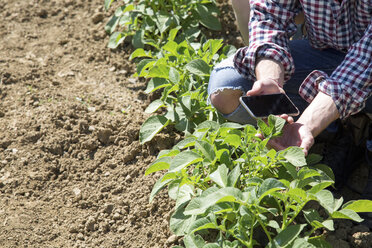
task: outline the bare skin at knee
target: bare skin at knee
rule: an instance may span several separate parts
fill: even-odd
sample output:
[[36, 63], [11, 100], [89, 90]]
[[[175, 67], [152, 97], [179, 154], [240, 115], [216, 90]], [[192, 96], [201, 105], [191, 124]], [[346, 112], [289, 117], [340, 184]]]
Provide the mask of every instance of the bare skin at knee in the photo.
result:
[[210, 96], [210, 99], [212, 104], [220, 113], [225, 114], [229, 114], [233, 112], [239, 105], [239, 98], [243, 93], [239, 90], [225, 89], [225, 90], [214, 93]]

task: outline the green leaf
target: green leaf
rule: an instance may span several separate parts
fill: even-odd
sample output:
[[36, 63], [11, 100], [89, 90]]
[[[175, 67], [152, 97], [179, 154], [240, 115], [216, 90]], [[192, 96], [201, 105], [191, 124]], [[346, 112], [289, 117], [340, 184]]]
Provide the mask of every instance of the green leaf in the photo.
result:
[[266, 247], [267, 248], [279, 248], [288, 246], [292, 242], [296, 239], [306, 225], [307, 224], [304, 224], [300, 225], [293, 225], [289, 226], [278, 234]]
[[194, 163], [201, 161], [202, 161], [202, 159], [200, 155], [194, 152], [190, 151], [183, 151], [174, 157], [170, 165], [169, 172], [176, 172], [181, 170], [187, 166]]
[[309, 166], [310, 166], [314, 165], [318, 163], [322, 160], [322, 156], [318, 154], [310, 154], [306, 157], [306, 161]]
[[180, 187], [179, 187], [177, 191], [176, 204], [175, 208], [177, 209], [177, 208], [185, 203], [190, 201], [192, 196], [194, 195], [194, 185], [184, 184]]
[[174, 56], [178, 56], [177, 47], [178, 49], [178, 44], [176, 42], [172, 41], [169, 41], [161, 48], [169, 52]]
[[230, 145], [236, 148], [240, 146], [241, 144], [241, 137], [238, 135], [234, 134], [230, 134], [226, 136], [224, 140], [225, 143]]
[[184, 203], [177, 208], [176, 209], [174, 213], [171, 217], [169, 222], [169, 226], [171, 231], [178, 236], [182, 236], [188, 233], [189, 228], [191, 224], [195, 222], [196, 218], [196, 216], [192, 215], [184, 215], [185, 206], [188, 203]]
[[133, 36], [132, 40], [132, 44], [134, 48], [144, 48], [144, 43], [145, 45], [144, 39], [145, 31], [143, 30], [137, 30]]
[[108, 10], [110, 6], [114, 0], [105, 0], [104, 4], [105, 10]]
[[210, 55], [214, 56], [223, 45], [223, 40], [221, 39], [211, 39], [213, 40], [209, 40], [210, 44], [209, 47]]
[[164, 107], [165, 106], [162, 100], [160, 99], [158, 99], [150, 103], [148, 107], [145, 109], [145, 113], [149, 113], [148, 114], [152, 113], [156, 111], [161, 107]]
[[295, 239], [293, 243], [292, 243], [290, 247], [293, 248], [317, 248], [317, 247], [307, 241], [303, 238], [299, 238]]
[[163, 180], [168, 174], [165, 174], [164, 176], [157, 180], [157, 181], [154, 186], [152, 190], [149, 198], [149, 202], [151, 203], [156, 194], [162, 189], [169, 183], [172, 181], [171, 179]]
[[312, 209], [307, 209], [309, 210], [303, 210], [304, 215], [305, 219], [309, 222], [307, 223], [312, 223], [314, 221], [318, 221], [320, 222], [324, 220], [322, 218], [316, 210]]
[[203, 132], [207, 130], [210, 130], [212, 132], [217, 130], [221, 127], [220, 126], [217, 122], [213, 121], [206, 121], [202, 123], [197, 126], [196, 129], [197, 132]]
[[204, 244], [203, 248], [221, 248], [221, 246], [216, 243], [209, 243], [205, 245]]
[[182, 27], [181, 26], [177, 26], [177, 27], [170, 30], [169, 32], [168, 39], [169, 41], [173, 41], [175, 38], [178, 32]]
[[279, 154], [283, 157], [289, 162], [295, 166], [297, 167], [301, 167], [306, 165], [306, 162], [305, 155], [302, 149], [298, 147], [289, 147]]
[[358, 222], [362, 222], [363, 220], [356, 212], [350, 209], [342, 209], [339, 211], [334, 211], [331, 215], [332, 218], [337, 219], [349, 219]]
[[203, 217], [205, 218], [197, 219], [190, 227], [190, 232], [194, 233], [201, 230], [208, 229], [217, 229], [217, 226], [207, 217]]
[[149, 141], [166, 126], [169, 124], [169, 120], [165, 117], [156, 115], [157, 116], [152, 116], [147, 119], [142, 125], [140, 131], [139, 137], [141, 144], [145, 144], [144, 143]]
[[146, 171], [145, 173], [145, 177], [146, 176], [152, 173], [162, 170], [169, 169], [170, 164], [171, 160], [171, 158], [169, 157], [165, 157], [158, 159], [153, 162]]
[[260, 187], [258, 192], [259, 200], [260, 202], [262, 199], [262, 198], [276, 191], [280, 190], [285, 189], [284, 184], [276, 179], [274, 178], [268, 178], [264, 180]]
[[115, 31], [116, 27], [119, 22], [119, 17], [115, 15], [113, 15], [110, 20], [106, 23], [105, 27], [105, 31], [109, 34], [110, 34]]
[[222, 124], [221, 125], [221, 130], [222, 128], [231, 129], [240, 129], [245, 127], [246, 126], [238, 123], [228, 122], [227, 122]]
[[270, 115], [268, 119], [268, 122], [271, 130], [274, 135], [279, 135], [281, 132], [286, 122], [283, 118], [277, 116], [271, 115]]
[[257, 119], [257, 125], [260, 130], [264, 135], [264, 137], [270, 137], [272, 133], [272, 128], [269, 127], [263, 120], [259, 119]]
[[323, 190], [315, 194], [315, 196], [318, 200], [321, 206], [325, 208], [329, 213], [333, 213], [334, 209], [334, 205], [335, 203], [333, 195], [330, 191], [326, 190]]
[[228, 168], [223, 164], [218, 167], [216, 171], [214, 171], [211, 175], [210, 173], [210, 178], [219, 186], [222, 188], [226, 187], [227, 186], [227, 182], [228, 176], [227, 177], [228, 172]]
[[305, 191], [300, 188], [291, 188], [286, 194], [296, 201], [300, 203], [302, 202], [306, 202], [307, 200], [307, 195]]
[[168, 79], [169, 77], [169, 67], [167, 65], [161, 64], [160, 65], [156, 65], [154, 66], [150, 69], [148, 74], [147, 77], [154, 78], [161, 78]]
[[205, 244], [205, 242], [201, 236], [199, 235], [190, 234], [190, 235], [185, 236], [184, 241], [183, 239], [186, 248], [203, 248], [203, 247]]
[[158, 159], [162, 158], [163, 157], [171, 157], [176, 155], [180, 152], [178, 150], [174, 149], [170, 150], [162, 150], [158, 153], [157, 158]]
[[324, 189], [332, 185], [334, 183], [331, 181], [328, 181], [324, 182], [318, 183], [314, 185], [312, 185], [312, 188], [307, 191], [308, 193], [315, 194]]
[[187, 148], [191, 146], [194, 146], [195, 144], [196, 139], [193, 137], [189, 137], [187, 138], [186, 138], [182, 140], [174, 146], [174, 148], [179, 149], [183, 149]]
[[320, 248], [332, 248], [332, 246], [326, 241], [325, 241], [323, 236], [320, 236], [309, 238], [308, 242], [314, 245], [315, 247]]
[[162, 78], [152, 78], [148, 83], [147, 87], [145, 91], [145, 93], [149, 94], [150, 93], [154, 91], [171, 85], [166, 79]]
[[186, 208], [185, 212], [183, 212], [187, 215], [191, 215], [190, 214], [194, 215], [203, 214], [210, 207], [219, 202], [236, 202], [240, 203], [241, 202], [242, 194], [240, 190], [236, 188], [228, 187], [224, 188], [222, 188], [204, 197], [202, 197], [194, 198], [189, 204]]
[[159, 14], [154, 17], [154, 19], [158, 28], [160, 32], [161, 33], [165, 32], [172, 23], [173, 22], [172, 18], [173, 17], [169, 15]]
[[197, 9], [196, 9], [200, 17], [200, 23], [206, 27], [212, 30], [218, 31], [221, 30], [221, 24], [218, 19], [217, 17], [213, 16], [213, 14], [209, 12], [207, 7], [203, 5], [199, 4], [197, 4]]
[[170, 67], [169, 72], [169, 79], [172, 83], [177, 84], [180, 80], [180, 75], [178, 71], [178, 70], [173, 67]]
[[202, 152], [202, 153], [206, 159], [210, 162], [212, 162], [215, 158], [216, 156], [214, 151], [214, 147], [210, 144], [204, 141], [196, 141], [195, 143], [195, 147]]
[[323, 227], [324, 227], [330, 231], [334, 231], [335, 230], [334, 227], [334, 221], [332, 220], [324, 220], [326, 221], [322, 222]]
[[185, 66], [186, 69], [193, 74], [200, 76], [208, 76], [210, 73], [210, 68], [208, 64], [203, 60], [202, 59], [198, 59], [190, 62]]
[[240, 166], [238, 165], [236, 165], [233, 170], [229, 173], [227, 180], [227, 182], [226, 186], [229, 187], [235, 187], [236, 184], [239, 179], [240, 175], [241, 175]]
[[125, 35], [124, 33], [120, 32], [115, 32], [111, 34], [110, 37], [108, 44], [108, 47], [114, 49], [118, 47], [124, 40], [126, 36]]
[[354, 211], [358, 213], [363, 212], [372, 212], [372, 201], [370, 200], [359, 200], [355, 201], [351, 201], [347, 203], [343, 206], [343, 209], [349, 209]]
[[129, 60], [133, 60], [134, 58], [141, 57], [151, 57], [151, 53], [150, 51], [146, 52], [143, 48], [139, 48], [135, 50], [130, 56]]
[[176, 200], [178, 195], [178, 191], [180, 184], [181, 179], [175, 179], [177, 180], [173, 180], [168, 186], [168, 194], [171, 199]]
[[143, 59], [138, 63], [137, 68], [137, 73], [140, 75], [142, 75], [143, 71], [144, 71], [148, 68], [155, 64], [156, 60], [154, 59]]

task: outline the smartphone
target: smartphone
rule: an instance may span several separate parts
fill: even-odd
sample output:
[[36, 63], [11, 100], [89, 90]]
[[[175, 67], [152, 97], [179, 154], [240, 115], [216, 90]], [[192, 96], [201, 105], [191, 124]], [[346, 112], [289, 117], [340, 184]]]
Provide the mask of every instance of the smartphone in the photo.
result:
[[271, 115], [277, 115], [286, 114], [291, 116], [295, 116], [299, 114], [299, 110], [293, 103], [286, 94], [282, 93], [274, 94], [251, 96], [242, 96], [239, 100], [242, 105], [248, 112], [252, 117], [257, 118], [265, 118]]

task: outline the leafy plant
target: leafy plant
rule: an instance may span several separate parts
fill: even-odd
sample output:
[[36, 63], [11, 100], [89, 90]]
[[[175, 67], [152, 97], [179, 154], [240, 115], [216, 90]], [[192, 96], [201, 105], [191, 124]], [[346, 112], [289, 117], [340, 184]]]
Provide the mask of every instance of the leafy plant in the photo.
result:
[[144, 122], [141, 128], [140, 135], [140, 141], [143, 143], [150, 140], [161, 130], [169, 124], [174, 124], [177, 130], [186, 133], [190, 133], [199, 124], [207, 120], [216, 120], [219, 118], [217, 114], [211, 106], [207, 104], [207, 86], [206, 82], [208, 82], [212, 65], [236, 51], [234, 47], [228, 46], [223, 47], [222, 40], [208, 40], [203, 43], [190, 43], [185, 40], [179, 43], [175, 42], [174, 39], [179, 29], [171, 29], [167, 42], [161, 47], [156, 48], [160, 51], [155, 53], [139, 48], [132, 53], [131, 59], [142, 58], [138, 64], [136, 76], [150, 78], [145, 93], [151, 93], [158, 90], [161, 91], [161, 97], [150, 104], [145, 111], [147, 113], [153, 113], [161, 109], [165, 110], [162, 115], [152, 116]]
[[[153, 43], [159, 46], [165, 42], [169, 31], [174, 28], [181, 28], [182, 32], [178, 40], [185, 40], [193, 41], [201, 35], [199, 24], [213, 30], [220, 30], [221, 25], [217, 17], [219, 11], [215, 4], [215, 0], [141, 0], [137, 1], [133, 0], [124, 0], [122, 6], [118, 7], [113, 15], [106, 25], [105, 29], [110, 35], [109, 48], [115, 48], [123, 42], [126, 37], [132, 37], [132, 45], [136, 48], [144, 48], [145, 44]], [[105, 9], [107, 10], [115, 0], [105, 0]]]
[[[161, 170], [168, 170], [155, 184], [150, 197], [150, 202], [160, 190], [167, 186], [170, 197], [176, 201], [175, 211], [170, 220], [170, 228], [176, 235], [185, 236], [184, 243], [186, 247], [252, 247], [258, 245], [269, 247], [330, 247], [323, 238], [314, 233], [319, 228], [334, 230], [333, 219], [342, 218], [357, 221], [362, 220], [356, 212], [361, 212], [372, 208], [372, 201], [355, 201], [343, 205], [343, 199], [335, 199], [330, 191], [325, 189], [333, 184], [333, 175], [329, 167], [319, 164], [320, 156], [310, 155], [306, 159], [301, 149], [295, 146], [279, 152], [266, 147], [269, 138], [279, 136], [285, 121], [272, 115], [267, 123], [260, 124], [268, 138], [261, 140], [255, 136], [258, 131], [251, 125], [242, 126], [232, 123], [219, 124], [213, 121], [206, 121], [198, 126], [195, 132], [169, 150], [162, 151], [146, 171], [146, 175]], [[327, 214], [322, 216], [316, 209], [306, 207], [309, 202], [317, 202]], [[215, 233], [215, 238], [206, 242], [204, 238], [206, 233]], [[303, 216], [307, 222], [302, 223], [298, 221], [298, 216]], [[256, 233], [264, 233], [266, 237], [258, 239]]]

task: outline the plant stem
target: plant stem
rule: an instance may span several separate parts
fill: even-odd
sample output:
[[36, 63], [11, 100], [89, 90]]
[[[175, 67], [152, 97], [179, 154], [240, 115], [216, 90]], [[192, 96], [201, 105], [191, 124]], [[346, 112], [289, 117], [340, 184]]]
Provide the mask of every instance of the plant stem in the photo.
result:
[[267, 230], [266, 227], [258, 217], [257, 220], [263, 229], [269, 240], [270, 243], [272, 240], [270, 234]]

